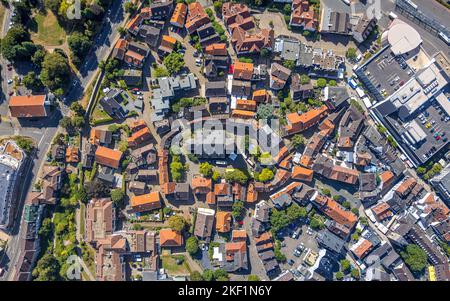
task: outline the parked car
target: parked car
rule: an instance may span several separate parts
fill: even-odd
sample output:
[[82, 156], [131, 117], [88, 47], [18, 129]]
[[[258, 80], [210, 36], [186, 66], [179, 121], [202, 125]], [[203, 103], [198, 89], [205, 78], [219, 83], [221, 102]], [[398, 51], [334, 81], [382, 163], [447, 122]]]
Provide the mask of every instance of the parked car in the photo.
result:
[[295, 264], [295, 262], [291, 259], [289, 259], [288, 262], [289, 265], [291, 266]]

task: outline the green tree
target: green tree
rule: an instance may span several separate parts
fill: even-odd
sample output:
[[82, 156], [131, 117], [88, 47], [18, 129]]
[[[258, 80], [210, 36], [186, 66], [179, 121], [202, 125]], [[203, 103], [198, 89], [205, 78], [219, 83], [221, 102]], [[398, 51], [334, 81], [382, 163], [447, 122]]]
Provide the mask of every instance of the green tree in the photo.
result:
[[15, 139], [16, 142], [18, 146], [28, 154], [30, 154], [34, 148], [33, 142], [29, 139], [24, 137], [18, 136]]
[[425, 167], [420, 166], [420, 167], [417, 168], [417, 173], [420, 175], [425, 174], [427, 171]]
[[274, 251], [275, 259], [279, 262], [285, 262], [287, 258], [286, 257], [281, 251], [281, 245], [280, 241], [277, 240], [275, 244]]
[[250, 275], [249, 275], [247, 279], [247, 281], [261, 281], [260, 277], [256, 275], [252, 275], [254, 274]]
[[357, 50], [354, 48], [348, 48], [347, 52], [346, 53], [346, 57], [351, 60], [355, 60], [357, 57]]
[[325, 188], [321, 190], [321, 193], [329, 197], [331, 197], [331, 190], [327, 188]]
[[326, 79], [322, 78], [319, 78], [316, 83], [316, 86], [319, 88], [325, 88], [327, 84], [327, 83]]
[[360, 220], [361, 224], [365, 226], [369, 225], [368, 220], [367, 218], [363, 216], [364, 217], [360, 217]]
[[199, 250], [198, 239], [194, 236], [190, 236], [186, 241], [186, 249], [190, 255], [195, 255], [198, 251]]
[[284, 14], [290, 16], [292, 11], [291, 4], [285, 4], [285, 7], [284, 5], [283, 10]]
[[343, 259], [340, 261], [341, 271], [346, 272], [348, 272], [350, 270], [351, 266], [350, 261], [346, 259]]
[[80, 62], [83, 57], [87, 54], [93, 43], [93, 41], [88, 37], [82, 33], [77, 31], [73, 33], [68, 37], [68, 44], [71, 51], [74, 57]]
[[119, 142], [118, 149], [119, 151], [124, 152], [128, 149], [129, 145], [128, 146], [128, 141], [126, 140], [122, 140]]
[[353, 268], [351, 271], [351, 276], [355, 279], [359, 279], [360, 277], [360, 273], [358, 269], [357, 268]]
[[423, 249], [422, 249], [417, 245], [413, 244], [409, 244], [401, 254], [401, 256], [404, 260], [407, 265], [408, 265], [412, 272], [417, 273], [418, 273], [422, 272], [425, 268], [427, 264], [427, 255]]
[[337, 84], [336, 80], [330, 80], [328, 83], [328, 85], [333, 87], [337, 86]]
[[[42, 64], [42, 68], [40, 78], [43, 84], [52, 91], [56, 94], [61, 94], [64, 92], [61, 89], [67, 85], [70, 74], [70, 69], [67, 58], [63, 56], [58, 52], [55, 51], [51, 53], [47, 53]], [[60, 93], [55, 93], [58, 91]]]
[[213, 174], [213, 167], [210, 163], [206, 162], [204, 162], [200, 164], [199, 169], [200, 173], [205, 177], [210, 178]]
[[121, 207], [123, 204], [124, 199], [125, 195], [125, 194], [122, 189], [113, 189], [111, 192], [111, 199], [113, 202], [117, 207]]
[[202, 274], [204, 280], [207, 281], [213, 281], [214, 279], [214, 272], [212, 270], [208, 269], [206, 269], [205, 271], [204, 269], [203, 276]]
[[248, 177], [243, 171], [238, 169], [233, 169], [235, 170], [226, 172], [225, 177], [225, 179], [229, 182], [237, 182], [243, 185], [247, 183], [248, 179]]
[[287, 68], [291, 70], [294, 70], [296, 66], [296, 62], [292, 60], [286, 60], [284, 61], [283, 61], [282, 65]]
[[284, 211], [273, 209], [270, 218], [270, 222], [271, 228], [274, 233], [276, 233], [284, 228], [290, 223], [289, 219], [287, 215]]
[[221, 174], [217, 171], [216, 170], [213, 172], [212, 179], [212, 180], [216, 182], [221, 178]]
[[297, 221], [299, 218], [303, 218], [306, 217], [307, 213], [306, 208], [298, 206], [297, 204], [292, 204], [291, 206], [286, 209], [286, 213], [289, 220], [291, 222]]
[[186, 222], [184, 218], [182, 216], [178, 215], [172, 215], [168, 220], [169, 227], [174, 230], [182, 232], [185, 227], [186, 225]]
[[32, 63], [38, 67], [41, 68], [42, 63], [44, 60], [46, 54], [46, 50], [40, 45], [39, 46], [38, 44], [37, 49], [31, 58]]
[[204, 280], [202, 275], [201, 273], [197, 271], [194, 271], [190, 273], [190, 278], [189, 276], [190, 281], [202, 281]]
[[[25, 59], [26, 57], [28, 47], [23, 45], [24, 42], [30, 42], [30, 37], [28, 31], [24, 27], [20, 25], [16, 25], [10, 28], [5, 36], [1, 41], [1, 52], [4, 58], [10, 61], [15, 61], [19, 59]], [[33, 56], [34, 52], [33, 53], [29, 53], [29, 57]]]
[[344, 274], [340, 271], [338, 271], [335, 275], [336, 279], [338, 280], [342, 280], [344, 276]]
[[324, 228], [325, 227], [324, 223], [321, 218], [315, 216], [310, 219], [310, 225], [312, 229], [319, 230]]
[[237, 201], [233, 203], [232, 208], [232, 215], [235, 220], [240, 221], [243, 219], [245, 211], [244, 203], [241, 201]]
[[128, 13], [130, 14], [134, 14], [137, 10], [137, 8], [138, 8], [136, 4], [130, 1], [126, 2], [125, 2], [124, 6], [124, 10]]
[[351, 203], [350, 202], [346, 200], [346, 202], [345, 200], [342, 204], [343, 207], [349, 210], [351, 207]]
[[184, 67], [184, 63], [183, 54], [175, 52], [172, 52], [163, 59], [163, 63], [170, 75], [173, 75], [177, 73]]
[[306, 84], [310, 83], [311, 80], [307, 75], [303, 74], [300, 76], [300, 80], [301, 84], [305, 85]]
[[292, 145], [297, 148], [305, 145], [305, 140], [304, 136], [300, 134], [297, 134], [293, 136], [291, 140]]
[[273, 116], [274, 109], [273, 105], [269, 104], [261, 104], [260, 106], [259, 104], [257, 111], [257, 116], [256, 114], [257, 119], [263, 119], [261, 120], [271, 119]]
[[29, 89], [34, 91], [39, 90], [43, 88], [43, 85], [41, 81], [34, 71], [29, 71], [23, 78], [22, 83]]
[[38, 262], [36, 266], [32, 273], [33, 277], [35, 281], [56, 281], [60, 280], [59, 272], [60, 266], [58, 261], [53, 254], [46, 253]]
[[265, 183], [271, 181], [274, 177], [274, 173], [271, 169], [267, 168], [263, 168], [259, 174], [258, 180], [261, 182]]
[[70, 105], [70, 109], [74, 112], [77, 114], [75, 115], [83, 116], [85, 113], [85, 111], [83, 107], [80, 102], [74, 102]]
[[227, 272], [223, 269], [219, 268], [214, 271], [214, 278], [218, 281], [225, 281], [229, 280], [229, 276]]

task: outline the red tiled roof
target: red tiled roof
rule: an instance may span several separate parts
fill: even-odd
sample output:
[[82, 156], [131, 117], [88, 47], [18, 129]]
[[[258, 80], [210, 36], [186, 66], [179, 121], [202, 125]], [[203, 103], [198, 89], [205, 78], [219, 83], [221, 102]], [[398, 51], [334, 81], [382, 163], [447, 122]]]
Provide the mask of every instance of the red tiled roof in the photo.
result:
[[9, 100], [9, 107], [12, 117], [20, 118], [25, 117], [25, 118], [34, 117], [43, 117], [47, 116], [47, 114], [44, 102], [45, 102], [47, 95], [24, 95], [22, 96], [11, 96]]

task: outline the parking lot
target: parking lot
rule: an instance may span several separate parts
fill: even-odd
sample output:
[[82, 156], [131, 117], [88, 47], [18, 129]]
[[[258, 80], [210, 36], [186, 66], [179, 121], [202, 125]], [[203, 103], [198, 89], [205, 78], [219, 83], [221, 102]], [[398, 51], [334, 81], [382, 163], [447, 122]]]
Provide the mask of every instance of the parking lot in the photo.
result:
[[[446, 113], [435, 100], [432, 104], [417, 114], [414, 119], [420, 127], [426, 134], [425, 140], [419, 145], [415, 146], [414, 152], [420, 160], [424, 162], [426, 161], [441, 149], [448, 143], [448, 136], [450, 132], [450, 122]], [[401, 129], [399, 132], [400, 134], [405, 131], [403, 126], [394, 116], [390, 116], [386, 119], [392, 124], [394, 128]]]
[[385, 97], [391, 95], [396, 91], [410, 79], [414, 72], [406, 63], [402, 57], [396, 59], [389, 47], [377, 55], [377, 57], [365, 67], [364, 74], [381, 93]]
[[[314, 252], [318, 252], [319, 247], [315, 238], [317, 233], [317, 232], [310, 229], [306, 224], [300, 227], [302, 230], [300, 235], [297, 239], [292, 238], [292, 234], [297, 229], [290, 228], [287, 232], [288, 235], [285, 236], [282, 244], [281, 252], [285, 255], [287, 259], [286, 263], [281, 264], [282, 270], [292, 269], [296, 269], [303, 264], [305, 256], [309, 250], [313, 250]], [[300, 252], [295, 252], [296, 248]], [[302, 246], [299, 248], [297, 247]]]

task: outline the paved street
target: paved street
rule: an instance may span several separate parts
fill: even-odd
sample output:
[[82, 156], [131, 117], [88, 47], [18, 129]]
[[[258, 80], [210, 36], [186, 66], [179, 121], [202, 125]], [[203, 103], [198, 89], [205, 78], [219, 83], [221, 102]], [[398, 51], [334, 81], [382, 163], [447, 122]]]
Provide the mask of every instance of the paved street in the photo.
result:
[[[7, 102], [12, 86], [7, 84], [7, 80], [14, 77], [14, 69], [10, 70], [6, 68], [7, 62], [2, 58], [1, 63], [5, 68], [2, 68], [2, 90], [4, 93], [1, 99], [0, 108], [1, 119], [0, 128], [0, 136], [22, 135], [33, 138], [37, 145], [37, 149], [33, 156], [31, 163], [30, 168], [26, 169], [26, 173], [23, 177], [24, 181], [18, 201], [18, 207], [16, 213], [16, 221], [21, 221], [12, 226], [11, 235], [5, 254], [2, 260], [2, 265], [6, 265], [6, 271], [0, 280], [11, 280], [14, 275], [14, 267], [18, 261], [20, 245], [23, 241], [21, 239], [24, 235], [23, 204], [27, 194], [34, 183], [45, 158], [52, 140], [58, 129], [58, 124], [61, 116], [68, 114], [68, 108], [64, 103], [60, 109], [55, 109], [48, 118], [37, 121], [24, 121], [20, 123], [18, 121], [7, 116], [9, 113]], [[96, 72], [100, 60], [104, 59], [109, 52], [119, 34], [117, 30], [122, 24], [125, 18], [122, 2], [115, 1], [110, 10], [101, 31], [96, 38], [94, 49], [87, 59], [86, 63], [81, 67], [79, 78], [69, 91], [67, 99], [69, 102], [77, 100], [83, 95], [85, 89], [89, 84]], [[2, 37], [7, 33], [11, 12], [8, 8], [5, 12], [5, 16], [1, 32]]]
[[106, 17], [101, 31], [97, 34], [93, 48], [85, 60], [85, 63], [81, 66], [78, 79], [76, 79], [76, 84], [70, 88], [66, 96], [66, 102], [69, 103], [79, 99], [83, 94], [85, 89], [93, 79], [98, 69], [98, 65], [101, 60], [105, 59], [114, 43], [119, 37], [118, 29], [122, 26], [125, 19], [125, 14], [122, 3], [121, 1], [114, 1]]

